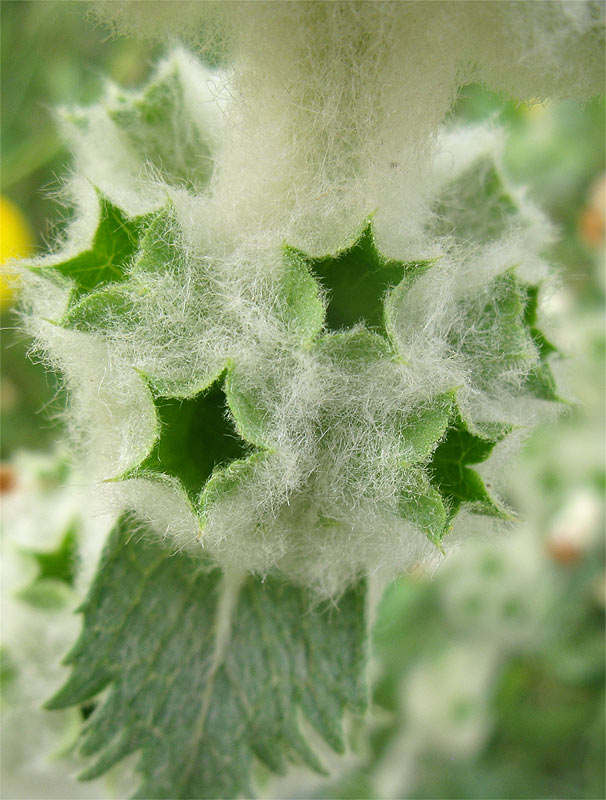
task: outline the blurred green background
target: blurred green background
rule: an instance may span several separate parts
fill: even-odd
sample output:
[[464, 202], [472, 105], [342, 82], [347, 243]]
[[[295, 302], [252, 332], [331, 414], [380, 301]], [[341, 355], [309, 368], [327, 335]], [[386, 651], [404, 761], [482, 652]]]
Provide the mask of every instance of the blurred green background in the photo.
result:
[[[604, 610], [606, 594], [603, 529], [604, 521], [604, 302], [605, 108], [603, 100], [582, 105], [571, 102], [517, 106], [475, 85], [464, 88], [453, 115], [467, 121], [495, 120], [507, 128], [506, 165], [513, 180], [527, 185], [529, 193], [549, 214], [560, 234], [550, 253], [562, 286], [552, 303], [562, 323], [562, 340], [573, 355], [566, 374], [577, 401], [558, 422], [539, 428], [513, 469], [508, 499], [525, 522], [509, 541], [468, 544], [449, 558], [433, 577], [420, 573], [399, 579], [388, 591], [380, 607], [375, 633], [374, 694], [370, 741], [367, 724], [354, 732], [360, 753], [339, 781], [280, 784], [284, 796], [358, 798], [604, 798]], [[17, 220], [3, 208], [3, 254], [19, 226], [33, 253], [42, 251], [69, 219], [69, 210], [52, 200], [69, 168], [70, 157], [56, 134], [52, 107], [90, 102], [98, 96], [105, 75], [126, 87], [141, 84], [159, 51], [149, 43], [111, 38], [87, 16], [86, 3], [2, 0], [2, 20], [2, 196], [17, 208]], [[9, 299], [2, 308], [1, 448], [3, 461], [10, 464], [20, 450], [49, 450], [62, 435], [60, 418], [64, 399], [58, 379], [25, 358], [28, 346]]]
[[[53, 116], [53, 109], [59, 106], [89, 103], [99, 96], [106, 75], [121, 84], [132, 87], [143, 81], [155, 56], [154, 48], [145, 43], [110, 38], [107, 31], [95, 25], [88, 15], [89, 10], [85, 2], [47, 2], [24, 0], [7, 0], [1, 3], [1, 80], [2, 118], [0, 192], [23, 214], [32, 253], [42, 252], [60, 233], [69, 218], [70, 210], [56, 201], [56, 195], [69, 168], [70, 156], [60, 140]], [[24, 358], [29, 344], [15, 328], [16, 321], [5, 300], [2, 306], [3, 349], [2, 354], [2, 426], [0, 438], [0, 451], [4, 460], [21, 447], [41, 448], [50, 444], [57, 436], [63, 398], [56, 378], [41, 369], [30, 368]], [[3, 252], [15, 235], [13, 217], [5, 212], [3, 216]]]

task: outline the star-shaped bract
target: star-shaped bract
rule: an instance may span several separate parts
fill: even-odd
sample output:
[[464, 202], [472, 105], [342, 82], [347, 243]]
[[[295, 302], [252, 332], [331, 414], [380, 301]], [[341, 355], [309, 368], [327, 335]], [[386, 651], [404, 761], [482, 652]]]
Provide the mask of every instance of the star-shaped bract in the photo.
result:
[[132, 151], [134, 157], [158, 172], [168, 184], [185, 185], [189, 189], [201, 191], [208, 182], [212, 173], [214, 164], [207, 135], [199, 126], [197, 118], [188, 105], [180, 66], [176, 61], [168, 70], [155, 76], [141, 93], [122, 92], [115, 97], [107, 112]]
[[[153, 357], [145, 356], [143, 364], [131, 355], [131, 359], [144, 374], [157, 395], [165, 397], [189, 397], [216, 374], [216, 368], [226, 361], [218, 355], [218, 362], [192, 371], [190, 351], [182, 342], [195, 340], [201, 324], [205, 331], [211, 331], [219, 326], [225, 327], [220, 300], [211, 276], [206, 270], [206, 265], [200, 266], [192, 281], [188, 251], [182, 239], [180, 225], [172, 203], [168, 202], [164, 207], [140, 219], [138, 248], [131, 262], [126, 279], [120, 283], [105, 285], [89, 293], [69, 308], [60, 321], [62, 327], [98, 334], [109, 332], [118, 339], [148, 341], [150, 325], [157, 350], [165, 349], [175, 354], [170, 368], [156, 373]], [[177, 288], [187, 282], [190, 290], [184, 298]], [[175, 320], [174, 304], [177, 297], [182, 311]], [[173, 348], [175, 337], [181, 341], [182, 347]]]
[[70, 298], [70, 306], [84, 296], [108, 284], [121, 283], [127, 279], [129, 266], [138, 248], [140, 235], [147, 220], [146, 217], [129, 218], [117, 207], [99, 193], [99, 223], [90, 247], [74, 257], [60, 263], [35, 269], [54, 272], [72, 280], [74, 285]]
[[56, 548], [49, 551], [41, 551], [33, 550], [29, 551], [36, 563], [39, 571], [35, 581], [50, 580], [58, 580], [69, 586], [73, 586], [76, 572], [77, 544], [77, 522], [72, 522], [68, 527]]
[[77, 569], [78, 545], [77, 541], [78, 527], [78, 520], [73, 520], [67, 527], [57, 545], [52, 550], [38, 550], [31, 548], [22, 548], [23, 554], [30, 557], [35, 562], [37, 569], [37, 574], [33, 580], [18, 592], [19, 598], [33, 606], [41, 608], [49, 608], [62, 607], [69, 595], [69, 589], [73, 588]]
[[526, 300], [524, 310], [524, 322], [538, 351], [539, 357], [539, 363], [529, 374], [526, 381], [526, 387], [536, 398], [558, 402], [560, 398], [557, 393], [554, 377], [547, 361], [550, 356], [557, 353], [557, 349], [544, 335], [537, 327], [538, 303], [539, 287], [535, 285], [528, 285], [524, 287], [526, 292]]
[[469, 467], [484, 462], [489, 457], [497, 443], [504, 438], [511, 429], [506, 425], [494, 426], [493, 434], [489, 439], [472, 432], [458, 410], [456, 410], [445, 436], [434, 451], [429, 464], [430, 479], [443, 498], [448, 511], [449, 520], [457, 514], [463, 503], [470, 504], [470, 510], [486, 515], [506, 518], [507, 514], [500, 508], [490, 496], [484, 482], [478, 473]]
[[237, 432], [234, 425], [228, 417], [224, 384], [226, 372], [224, 371], [207, 387], [189, 399], [154, 397], [159, 429], [157, 439], [150, 453], [140, 464], [123, 477], [169, 477], [179, 480], [195, 508], [201, 493], [214, 470], [250, 455], [252, 448]]
[[431, 220], [430, 231], [433, 236], [453, 236], [456, 241], [466, 244], [473, 242], [475, 244], [493, 241], [505, 235], [512, 224], [523, 225], [519, 207], [507, 188], [496, 164], [491, 156], [485, 155], [476, 160], [458, 176], [447, 184], [434, 206], [435, 215]]
[[509, 269], [493, 278], [487, 286], [463, 299], [460, 305], [460, 318], [456, 332], [451, 338], [453, 351], [462, 355], [470, 363], [474, 384], [487, 391], [492, 391], [507, 375], [527, 372], [534, 358], [532, 337], [524, 321], [524, 305], [526, 296], [513, 269]]
[[[114, 323], [120, 319], [124, 322], [137, 317], [137, 309], [134, 299], [145, 293], [145, 273], [159, 273], [181, 265], [184, 257], [175, 230], [174, 210], [170, 203], [159, 211], [133, 220], [127, 229], [120, 228], [123, 238], [128, 233], [134, 247], [124, 247], [122, 253], [125, 260], [120, 260], [120, 265], [113, 265], [112, 271], [106, 272], [94, 287], [89, 288], [85, 295], [72, 304], [61, 320], [62, 326], [84, 331], [103, 330], [110, 318]], [[110, 205], [110, 213], [116, 218], [122, 212]], [[72, 262], [66, 262], [60, 266], [63, 271]], [[128, 260], [128, 272], [123, 268]], [[82, 255], [91, 257], [90, 252]]]
[[317, 258], [311, 257], [293, 248], [285, 248], [284, 257], [287, 265], [295, 261], [307, 267], [327, 292], [328, 298], [325, 321], [329, 331], [339, 331], [363, 322], [370, 330], [386, 335], [385, 302], [387, 294], [406, 277], [416, 277], [429, 266], [429, 262], [417, 262], [407, 263], [385, 258], [376, 247], [372, 226], [369, 221], [359, 237], [352, 246], [333, 255]]
[[[557, 350], [536, 326], [539, 286], [523, 284], [513, 269], [509, 269], [494, 278], [482, 292], [465, 300], [462, 305], [461, 323], [455, 334], [451, 336], [452, 351], [462, 354], [471, 366], [474, 381], [478, 387], [493, 394], [504, 380], [509, 380], [509, 390], [513, 389], [510, 376], [521, 379], [525, 392], [538, 399], [561, 402], [556, 392], [554, 379], [547, 360]], [[519, 394], [519, 388], [515, 385], [515, 391]]]

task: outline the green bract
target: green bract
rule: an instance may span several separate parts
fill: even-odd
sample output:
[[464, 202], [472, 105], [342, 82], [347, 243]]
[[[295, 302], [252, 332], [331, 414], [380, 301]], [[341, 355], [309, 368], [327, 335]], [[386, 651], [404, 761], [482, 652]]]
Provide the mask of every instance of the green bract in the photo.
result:
[[69, 280], [73, 285], [70, 297], [70, 308], [77, 304], [81, 298], [108, 284], [119, 283], [126, 280], [129, 263], [135, 253], [139, 243], [139, 237], [143, 222], [142, 219], [129, 220], [123, 212], [98, 192], [99, 204], [99, 217], [97, 230], [90, 247], [76, 256], [61, 263], [54, 264], [51, 271]]
[[141, 94], [117, 93], [108, 108], [108, 116], [115, 124], [142, 167], [155, 169], [165, 180], [197, 189], [204, 187], [210, 178], [213, 166], [209, 144], [195, 117], [189, 115], [186, 94], [187, 88], [183, 82], [180, 66], [176, 63], [171, 64], [152, 81]]
[[[312, 413], [319, 465], [341, 447], [357, 403], [357, 384], [372, 380], [376, 369], [388, 374], [406, 369], [407, 355], [393, 334], [395, 309], [421, 276], [431, 274], [432, 261], [401, 262], [381, 256], [369, 221], [353, 244], [332, 256], [312, 257], [287, 245], [283, 249], [281, 273], [275, 281], [275, 304], [272, 310], [293, 340], [293, 348], [329, 367], [353, 397], [324, 398]], [[150, 452], [120, 479], [142, 478], [163, 481], [182, 489], [204, 525], [207, 503], [218, 503], [254, 477], [257, 464], [270, 462], [281, 446], [272, 430], [281, 408], [272, 404], [282, 376], [247, 374], [247, 368], [227, 351], [217, 373], [196, 387], [173, 385], [151, 371], [142, 376], [152, 395], [157, 417], [155, 442]], [[465, 420], [457, 404], [457, 386], [448, 391], [384, 413], [378, 410], [375, 425], [390, 435], [399, 453], [391, 465], [400, 485], [397, 512], [439, 545], [462, 505], [477, 513], [507, 517], [499, 502], [492, 499], [480, 477], [470, 466], [486, 461], [496, 443], [512, 429], [506, 424], [475, 425]], [[99, 226], [91, 247], [81, 255], [47, 269], [74, 281], [68, 309], [58, 324], [98, 336], [111, 335], [117, 327], [137, 334], [143, 305], [148, 302], [147, 279], [171, 272], [177, 282], [186, 260], [172, 207], [132, 222], [101, 196]], [[448, 346], [473, 366], [472, 381], [485, 390], [509, 374], [526, 376], [523, 391], [547, 399], [555, 399], [552, 377], [545, 359], [555, 350], [536, 327], [538, 287], [525, 285], [510, 267], [479, 290], [461, 299], [458, 323], [449, 335]], [[221, 311], [222, 297], [210, 298], [213, 286], [211, 277], [203, 285], [203, 295], [190, 300]], [[353, 440], [350, 449], [352, 474], [373, 468]], [[327, 519], [335, 515], [330, 508], [320, 512]]]

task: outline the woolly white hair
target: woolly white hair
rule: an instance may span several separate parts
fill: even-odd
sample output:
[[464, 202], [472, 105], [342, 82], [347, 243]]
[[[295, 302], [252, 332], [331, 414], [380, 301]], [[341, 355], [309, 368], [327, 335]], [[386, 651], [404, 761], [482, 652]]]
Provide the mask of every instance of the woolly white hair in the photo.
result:
[[213, 193], [218, 213], [208, 213], [221, 222], [223, 243], [228, 230], [249, 240], [251, 230], [280, 227], [284, 236], [307, 248], [325, 252], [335, 249], [370, 210], [376, 209], [376, 230], [384, 247], [411, 239], [424, 206], [429, 160], [437, 131], [463, 83], [477, 81], [522, 100], [540, 97], [586, 97], [602, 92], [604, 67], [604, 5], [596, 2], [381, 2], [135, 2], [98, 3], [94, 8], [117, 29], [159, 37], [169, 29], [186, 36], [204, 53], [222, 52], [230, 58], [228, 121]]
[[[230, 66], [213, 75], [179, 50], [156, 73], [161, 79], [176, 63], [184, 99], [169, 129], [187, 144], [195, 134], [214, 166], [202, 183], [175, 181], [182, 166], [172, 139], [162, 164], [142, 157], [111, 113], [118, 101], [115, 87], [94, 109], [64, 114], [66, 134], [73, 144], [78, 177], [69, 186], [78, 220], [61, 252], [37, 262], [48, 266], [88, 246], [100, 211], [92, 182], [131, 216], [171, 203], [178, 254], [165, 269], [144, 275], [144, 291], [130, 288], [137, 318], [109, 314], [101, 332], [85, 333], [56, 326], [67, 306], [70, 287], [34, 278], [26, 279], [27, 324], [50, 363], [63, 371], [72, 394], [71, 428], [94, 481], [118, 477], [148, 453], [158, 430], [150, 395], [139, 374], [153, 375], [174, 396], [189, 396], [231, 362], [266, 412], [272, 455], [259, 463], [247, 485], [210, 509], [200, 541], [221, 564], [266, 573], [274, 567], [326, 594], [337, 594], [356, 574], [401, 567], [438, 553], [422, 533], [398, 514], [400, 435], [394, 420], [429, 406], [441, 393], [456, 389], [459, 405], [476, 424], [507, 422], [527, 428], [540, 405], [520, 396], [520, 386], [539, 355], [529, 343], [523, 364], [498, 365], [490, 382], [479, 380], [482, 359], [490, 355], [490, 332], [478, 333], [472, 350], [461, 347], [467, 310], [500, 301], [493, 279], [515, 265], [521, 277], [536, 282], [547, 272], [539, 254], [551, 232], [541, 214], [512, 189], [516, 212], [495, 235], [481, 231], [463, 242], [435, 227], [436, 205], [472, 164], [488, 158], [499, 169], [499, 136], [485, 127], [451, 131], [438, 140], [439, 129], [462, 83], [477, 79], [518, 96], [587, 96], [599, 89], [601, 58], [600, 6], [593, 3], [266, 3], [112, 2], [96, 7], [119, 28], [153, 34], [170, 29], [197, 41], [203, 51], [230, 57]], [[407, 364], [384, 357], [355, 368], [301, 344], [300, 336], [276, 314], [283, 241], [319, 256], [345, 248], [372, 212], [379, 250], [396, 260], [433, 259], [435, 263], [392, 308], [393, 335]], [[117, 504], [132, 507], [177, 546], [197, 546], [202, 531], [181, 490], [171, 484], [139, 478], [110, 485]], [[462, 514], [453, 538], [470, 522]]]

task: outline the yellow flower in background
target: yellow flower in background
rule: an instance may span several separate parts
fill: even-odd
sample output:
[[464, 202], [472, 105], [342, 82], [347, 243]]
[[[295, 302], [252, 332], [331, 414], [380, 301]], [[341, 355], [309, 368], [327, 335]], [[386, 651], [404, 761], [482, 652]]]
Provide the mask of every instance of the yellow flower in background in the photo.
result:
[[0, 197], [0, 264], [3, 268], [0, 272], [0, 310], [5, 310], [11, 305], [15, 298], [18, 287], [18, 279], [14, 272], [5, 266], [10, 259], [26, 257], [31, 251], [33, 244], [30, 230], [25, 218], [17, 206], [5, 197]]

